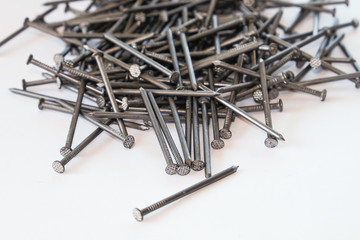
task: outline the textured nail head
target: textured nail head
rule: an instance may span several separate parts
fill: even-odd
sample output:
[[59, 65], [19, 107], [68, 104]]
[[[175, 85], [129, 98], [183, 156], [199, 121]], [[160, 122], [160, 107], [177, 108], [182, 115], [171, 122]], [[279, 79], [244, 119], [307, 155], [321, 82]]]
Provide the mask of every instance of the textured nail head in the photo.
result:
[[255, 102], [260, 103], [263, 101], [263, 94], [261, 90], [259, 88], [257, 91], [256, 89], [253, 93], [253, 98]]
[[99, 107], [103, 108], [101, 107], [105, 107], [106, 103], [105, 98], [102, 96], [98, 96], [96, 99], [96, 103]]
[[130, 149], [131, 149], [135, 142], [135, 140], [134, 136], [130, 135], [127, 135], [125, 138], [124, 142], [123, 143], [124, 147]]
[[135, 78], [136, 78], [140, 77], [141, 73], [141, 71], [140, 66], [136, 64], [132, 64], [131, 66], [130, 64], [129, 71], [130, 75]]
[[62, 147], [60, 150], [60, 154], [63, 156], [65, 156], [71, 152], [73, 150], [70, 148], [66, 147]]
[[166, 166], [165, 171], [168, 175], [173, 175], [177, 173], [177, 170], [179, 166], [176, 164], [170, 164]]
[[211, 143], [211, 147], [216, 150], [222, 149], [224, 146], [224, 141], [220, 139], [214, 139]]
[[221, 138], [226, 139], [230, 139], [232, 136], [232, 132], [230, 130], [226, 129], [221, 129], [219, 133]]
[[314, 57], [312, 58], [311, 58], [310, 62], [310, 66], [315, 69], [319, 68], [321, 65], [321, 59], [318, 57]]
[[203, 161], [199, 160], [194, 160], [192, 163], [191, 168], [195, 171], [200, 171], [204, 169], [205, 165], [205, 163]]
[[275, 148], [278, 144], [278, 140], [276, 138], [272, 137], [267, 137], [264, 142], [264, 143], [267, 148]]
[[181, 176], [184, 176], [190, 173], [190, 167], [187, 165], [182, 165], [178, 167], [177, 170], [177, 174]]
[[52, 167], [55, 172], [60, 173], [64, 173], [65, 169], [65, 166], [59, 161], [55, 161], [52, 163]]

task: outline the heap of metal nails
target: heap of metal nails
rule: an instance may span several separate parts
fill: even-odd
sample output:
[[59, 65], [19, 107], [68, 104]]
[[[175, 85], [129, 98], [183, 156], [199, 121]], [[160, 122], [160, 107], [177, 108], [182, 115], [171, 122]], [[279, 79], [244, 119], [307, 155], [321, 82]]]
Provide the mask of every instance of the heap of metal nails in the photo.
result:
[[[119, 139], [125, 148], [132, 148], [135, 140], [132, 129], [145, 130], [153, 127], [165, 160], [167, 174], [187, 175], [191, 170], [198, 171], [205, 169], [206, 178], [211, 176], [210, 154], [212, 149], [224, 148], [224, 140], [232, 137], [230, 129], [234, 116], [238, 116], [266, 132], [265, 146], [271, 148], [277, 146], [279, 140], [284, 140], [283, 136], [272, 128], [271, 111], [275, 109], [282, 111], [282, 100], [276, 100], [280, 91], [289, 90], [314, 95], [325, 101], [326, 90], [320, 91], [307, 87], [311, 85], [346, 79], [359, 86], [360, 68], [342, 41], [345, 35], [337, 31], [350, 26], [357, 27], [358, 22], [340, 23], [319, 27], [320, 14], [336, 14], [330, 7], [340, 3], [348, 5], [348, 1], [313, 1], [298, 4], [273, 0], [252, 0], [236, 1], [224, 0], [144, 1], [140, 0], [114, 1], [96, 0], [83, 2], [86, 7], [82, 11], [70, 0], [45, 3], [50, 9], [33, 20], [26, 19], [23, 27], [1, 42], [0, 46], [27, 28], [33, 28], [62, 40], [66, 45], [62, 52], [55, 54], [54, 63], [43, 63], [31, 55], [27, 62], [46, 71], [44, 80], [23, 82], [23, 89], [11, 89], [12, 92], [39, 99], [39, 108], [55, 110], [72, 114], [68, 136], [60, 152], [65, 158], [52, 164], [57, 173], [64, 173], [66, 164], [72, 159], [103, 131]], [[29, 87], [56, 82], [58, 87], [77, 92], [76, 102], [28, 91]], [[72, 145], [77, 121], [80, 115], [98, 128], [77, 146]], [[63, 7], [72, 17], [66, 21], [46, 22], [46, 16]], [[303, 81], [304, 76], [313, 69], [320, 68], [336, 74], [335, 76]], [[288, 7], [298, 8], [299, 13], [291, 24], [281, 24], [283, 9]], [[308, 16], [313, 16], [314, 26], [313, 31], [296, 33], [297, 26]], [[304, 51], [303, 47], [319, 39], [323, 39], [315, 55]], [[355, 72], [348, 74], [332, 65], [336, 62], [354, 65]], [[264, 111], [265, 122], [258, 120], [251, 116], [252, 111]], [[252, 97], [255, 105], [238, 107], [242, 101]], [[331, 56], [332, 50], [339, 47], [346, 57]], [[294, 62], [301, 71], [296, 75], [291, 71], [289, 62]], [[175, 123], [177, 135], [169, 131], [169, 123]], [[95, 104], [87, 105], [82, 102], [83, 98], [89, 98]], [[271, 16], [267, 10], [275, 8], [277, 12]], [[219, 119], [224, 119], [223, 127], [219, 127]], [[179, 139], [180, 147], [175, 144]]]

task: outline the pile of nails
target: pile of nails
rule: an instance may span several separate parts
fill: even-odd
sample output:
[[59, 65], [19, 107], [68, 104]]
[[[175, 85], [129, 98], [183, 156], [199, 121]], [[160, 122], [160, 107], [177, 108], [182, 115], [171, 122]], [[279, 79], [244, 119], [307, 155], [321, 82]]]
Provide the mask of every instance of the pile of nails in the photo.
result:
[[[93, 0], [84, 1], [84, 9], [74, 4], [75, 0], [65, 0], [45, 3], [50, 8], [33, 20], [26, 19], [23, 27], [1, 42], [0, 47], [27, 28], [33, 28], [62, 40], [66, 46], [62, 52], [54, 55], [54, 63], [44, 63], [30, 55], [27, 63], [46, 71], [43, 75], [45, 79], [34, 81], [23, 81], [23, 89], [10, 89], [15, 93], [39, 99], [39, 107], [73, 114], [65, 145], [60, 151], [64, 158], [53, 163], [53, 169], [59, 173], [63, 173], [68, 162], [104, 131], [119, 139], [125, 148], [132, 148], [135, 138], [130, 134], [132, 129], [145, 130], [153, 127], [165, 160], [167, 174], [187, 175], [191, 170], [197, 171], [204, 170], [207, 178], [211, 177], [211, 165], [210, 158], [211, 148], [220, 149], [224, 147], [224, 140], [232, 137], [230, 129], [236, 115], [266, 132], [265, 146], [271, 148], [276, 147], [279, 140], [284, 140], [283, 136], [272, 128], [271, 110], [282, 110], [282, 100], [276, 100], [280, 91], [300, 92], [312, 95], [324, 102], [327, 90], [319, 91], [307, 86], [340, 80], [352, 81], [359, 88], [360, 68], [342, 41], [345, 35], [339, 33], [339, 29], [358, 26], [358, 22], [339, 23], [334, 17], [334, 25], [319, 27], [319, 19], [324, 14], [335, 14], [334, 5], [343, 4], [348, 5], [348, 1], [320, 1], [312, 0], [306, 3], [294, 3], [286, 1], [268, 0], [219, 1], [215, 0], [152, 1], [132, 0], [121, 1]], [[77, 93], [76, 102], [41, 94], [28, 90], [34, 85], [53, 84]], [[72, 145], [78, 117], [83, 117], [98, 128], [77, 146]], [[336, 74], [331, 77], [303, 80], [306, 74], [317, 67]], [[64, 21], [46, 22], [46, 17], [58, 9], [64, 9], [71, 17]], [[290, 7], [298, 9], [298, 14], [291, 24], [281, 24], [283, 11]], [[302, 21], [313, 16], [314, 26], [312, 31], [298, 33], [296, 29]], [[334, 66], [334, 62], [353, 65], [355, 72], [348, 74]], [[302, 47], [322, 39], [315, 54], [307, 53]], [[264, 111], [265, 123], [251, 116], [252, 111]], [[250, 98], [256, 101], [253, 105], [238, 107], [240, 102]], [[345, 56], [331, 56], [334, 48], [340, 48]], [[297, 74], [290, 70], [290, 61], [301, 71]], [[174, 123], [177, 135], [170, 132], [168, 126]], [[94, 104], [83, 104], [83, 98], [90, 99]], [[224, 125], [219, 127], [219, 119], [223, 119]]]

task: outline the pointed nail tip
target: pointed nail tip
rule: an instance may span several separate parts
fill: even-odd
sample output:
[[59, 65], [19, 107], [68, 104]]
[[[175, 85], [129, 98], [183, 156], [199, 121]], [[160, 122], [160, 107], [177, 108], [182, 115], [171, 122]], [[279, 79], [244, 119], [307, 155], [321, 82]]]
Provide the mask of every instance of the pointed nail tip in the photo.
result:
[[279, 137], [280, 140], [285, 141], [285, 139], [281, 134]]

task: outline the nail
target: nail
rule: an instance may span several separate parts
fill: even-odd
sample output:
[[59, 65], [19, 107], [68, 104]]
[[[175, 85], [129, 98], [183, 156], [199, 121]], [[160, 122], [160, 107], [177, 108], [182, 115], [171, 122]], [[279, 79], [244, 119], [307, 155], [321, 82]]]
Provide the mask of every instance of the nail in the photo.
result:
[[[212, 97], [220, 94], [213, 91], [203, 91], [183, 90], [160, 89], [162, 90], [155, 89], [150, 89], [147, 91], [149, 91], [156, 95], [165, 96], [177, 96], [186, 97], [190, 96], [201, 97]], [[121, 89], [117, 89], [113, 90], [114, 94], [117, 95], [139, 95], [140, 91], [137, 89], [131, 89], [119, 88]]]
[[[63, 101], [72, 105], [74, 105], [77, 103], [67, 100], [53, 97], [42, 94], [36, 93], [34, 92], [21, 90], [21, 89], [12, 88], [8, 90], [12, 91], [11, 92], [25, 96], [30, 97], [37, 99], [44, 99], [50, 101], [56, 102], [59, 100]], [[85, 104], [81, 104], [82, 110], [97, 111], [103, 110], [100, 108]]]
[[[230, 130], [231, 123], [232, 121], [233, 113], [231, 109], [227, 109], [226, 117], [225, 118], [223, 127], [219, 132], [220, 137], [224, 139], [230, 139], [232, 136], [232, 134]], [[243, 75], [239, 73], [235, 73], [235, 77], [233, 82], [233, 86], [238, 85], [243, 76]], [[229, 102], [233, 104], [235, 104], [236, 98], [236, 94], [235, 90], [232, 90], [231, 94], [230, 92], [230, 97]], [[245, 54], [243, 54], [238, 58], [237, 63], [236, 67], [237, 65], [239, 67], [243, 66], [244, 61], [245, 57]], [[250, 84], [253, 85], [253, 83]]]
[[[186, 100], [185, 107], [186, 111], [185, 116], [185, 136], [188, 149], [189, 153], [191, 153], [191, 142], [192, 136], [191, 132], [192, 128], [192, 97], [187, 97]], [[190, 165], [191, 167], [191, 164]]]
[[27, 21], [28, 23], [29, 19], [27, 17], [24, 22], [23, 26], [7, 37], [0, 42], [0, 47], [7, 43], [7, 42], [11, 40], [18, 35], [28, 28]]
[[165, 159], [167, 165], [165, 169], [165, 172], [170, 175], [173, 175], [177, 173], [177, 171], [178, 165], [174, 164], [169, 150], [166, 144], [165, 138], [164, 137], [162, 133], [160, 125], [157, 119], [148, 97], [145, 89], [141, 88], [140, 89], [141, 95], [144, 102], [146, 106], [146, 108], [150, 117], [152, 125], [158, 140]]
[[[174, 43], [172, 31], [170, 29], [166, 32], [167, 36], [167, 39], [171, 56], [172, 61], [173, 65], [173, 67], [175, 70], [175, 71], [180, 73], [180, 69], [178, 59], [176, 53], [176, 49]], [[177, 89], [181, 90], [184, 89], [183, 81], [182, 80], [181, 75], [179, 75], [178, 81], [178, 85]]]
[[[279, 139], [284, 141], [285, 140], [283, 136], [271, 128], [267, 126], [261, 122], [249, 115], [245, 112], [239, 108], [235, 105], [225, 100], [223, 97], [219, 96], [215, 96], [214, 98], [220, 103], [225, 106], [229, 108], [235, 113], [239, 115], [245, 119], [249, 121], [256, 126]], [[206, 86], [202, 85], [198, 86], [203, 90], [209, 90]]]
[[[221, 149], [224, 147], [224, 141], [220, 139], [218, 115], [215, 101], [212, 97], [210, 100], [211, 114], [212, 123], [213, 135], [213, 139], [211, 142], [211, 147], [216, 150]], [[208, 71], [209, 81], [210, 85], [210, 89], [214, 90], [215, 89], [214, 86], [213, 74], [212, 69], [209, 68]]]
[[[190, 42], [205, 38], [209, 36], [213, 35], [221, 31], [228, 29], [230, 29], [243, 24], [244, 20], [242, 17], [238, 17], [240, 18], [235, 19], [218, 26], [217, 28], [212, 28], [192, 35], [187, 38], [187, 42]], [[168, 49], [168, 46], [163, 46], [153, 51], [158, 52], [162, 52]], [[176, 47], [182, 43], [180, 41], [175, 41], [174, 43]]]
[[177, 107], [176, 107], [174, 99], [171, 97], [168, 98], [168, 99], [171, 111], [172, 114], [174, 119], [175, 125], [178, 135], [181, 146], [183, 153], [184, 159], [188, 166], [191, 166], [191, 157], [187, 144], [183, 128], [182, 127], [181, 121], [177, 111]]
[[83, 71], [79, 70], [76, 69], [69, 66], [63, 62], [60, 62], [59, 69], [59, 71], [61, 71], [63, 70], [68, 72], [78, 77], [92, 81], [97, 83], [101, 83], [102, 81], [102, 80], [87, 73]]
[[157, 104], [153, 94], [151, 92], [147, 92], [148, 97], [152, 105], [154, 111], [166, 140], [177, 164], [178, 165], [177, 172], [179, 175], [183, 176], [189, 174], [190, 170], [190, 167], [184, 163], [182, 159], [174, 141], [163, 117]]
[[[266, 125], [272, 128], [272, 123], [270, 105], [269, 99], [267, 82], [266, 78], [266, 74], [265, 65], [263, 59], [260, 59], [259, 64], [260, 78], [262, 94], [263, 95], [263, 99], [262, 103], [264, 107], [265, 121]], [[267, 137], [264, 142], [266, 147], [271, 148], [275, 148], [278, 144], [278, 140], [273, 136], [267, 133]]]
[[321, 101], [324, 101], [326, 97], [327, 92], [325, 88], [323, 91], [319, 91], [306, 87], [302, 85], [297, 85], [299, 84], [288, 82], [286, 82], [281, 84], [280, 85], [288, 89], [296, 90], [299, 91], [311, 94], [312, 95], [317, 96], [321, 98]]
[[[208, 67], [212, 65], [214, 61], [218, 60], [221, 61], [231, 58], [250, 51], [256, 49], [264, 43], [260, 40], [261, 41], [255, 41], [238, 46], [220, 54], [208, 57], [201, 60], [193, 64], [194, 71]], [[181, 74], [183, 75], [188, 73], [188, 69], [183, 69], [185, 70], [181, 70]]]
[[208, 116], [206, 103], [207, 105], [209, 102], [210, 101], [206, 98], [202, 97], [200, 98], [199, 99], [199, 103], [201, 104], [202, 108], [202, 117], [203, 137], [203, 149], [204, 153], [205, 171], [205, 177], [207, 178], [211, 177], [211, 165], [210, 148], [209, 129]]
[[116, 38], [111, 34], [109, 33], [105, 33], [104, 35], [106, 39], [119, 46], [130, 53], [162, 72], [167, 75], [174, 81], [173, 79], [177, 80], [179, 76], [179, 72], [173, 72], [168, 69], [159, 63], [150, 58], [133, 48], [127, 44]]
[[[101, 122], [100, 122], [89, 114], [85, 113], [86, 112], [81, 112], [81, 116], [98, 127], [102, 128], [105, 131], [109, 133], [113, 136], [119, 139], [123, 142], [123, 146], [126, 148], [130, 149], [133, 145], [135, 140], [134, 141], [134, 137], [130, 135], [124, 136], [123, 133], [119, 132], [112, 128], [106, 125], [105, 125]], [[62, 106], [70, 110], [70, 111], [74, 111], [74, 107], [73, 107], [64, 101], [62, 100], [57, 99], [56, 102]]]
[[[110, 83], [109, 79], [105, 70], [103, 62], [103, 56], [100, 54], [102, 53], [97, 53], [93, 55], [96, 61], [101, 74], [102, 79], [104, 83], [107, 94], [110, 100], [111, 105], [115, 113], [116, 112], [120, 112], [120, 110], [117, 104], [116, 99], [111, 86]], [[116, 120], [118, 124], [121, 132], [124, 136], [128, 136], [128, 133], [125, 126], [123, 121], [120, 118]]]
[[205, 187], [226, 177], [236, 172], [238, 168], [238, 166], [233, 166], [220, 172], [216, 174], [211, 177], [204, 180], [187, 188], [156, 203], [145, 208], [140, 210], [141, 209], [136, 208], [133, 210], [133, 214], [136, 220], [140, 222], [143, 221], [144, 216], [152, 212], [173, 202], [184, 197]]
[[82, 100], [85, 92], [85, 88], [86, 84], [85, 80], [82, 80], [80, 86], [73, 114], [72, 113], [72, 118], [68, 132], [66, 141], [65, 146], [60, 149], [60, 153], [63, 157], [64, 156], [71, 152], [73, 150], [71, 148], [76, 127], [78, 119], [80, 112]]
[[52, 83], [56, 83], [56, 78], [54, 77], [51, 78], [39, 80], [28, 82], [24, 79], [22, 81], [22, 85], [24, 91], [25, 89], [26, 91], [27, 87], [36, 86]]
[[208, 28], [210, 21], [212, 17], [212, 15], [214, 11], [217, 1], [218, 0], [211, 0], [209, 5], [208, 8], [208, 9], [204, 25], [205, 28]]
[[[27, 64], [32, 64], [53, 74], [61, 78], [63, 78], [77, 85], [78, 86], [80, 85], [80, 81], [71, 77], [67, 75], [57, 71], [56, 69], [49, 66], [39, 61], [34, 59], [32, 55], [30, 55], [28, 59]], [[86, 85], [86, 89], [90, 91], [94, 92], [101, 95], [104, 93], [103, 90], [99, 90], [98, 88], [93, 87], [89, 85]]]
[[345, 74], [337, 75], [337, 76], [321, 78], [313, 79], [305, 81], [305, 80], [298, 83], [296, 84], [304, 86], [318, 84], [324, 83], [341, 80], [351, 79], [355, 79], [360, 78], [360, 72], [355, 72], [357, 73]]
[[200, 136], [199, 132], [198, 105], [197, 99], [194, 96], [192, 102], [193, 103], [193, 107], [192, 111], [193, 115], [192, 117], [193, 123], [193, 147], [194, 155], [193, 153], [194, 159], [191, 166], [191, 168], [195, 171], [201, 171], [205, 166], [205, 164], [202, 160], [201, 162], [200, 147]]
[[[93, 132], [86, 138], [77, 146], [70, 152], [61, 160], [57, 161], [55, 161], [52, 163], [52, 167], [56, 173], [64, 173], [66, 164], [68, 163], [76, 156], [88, 145], [105, 130], [98, 128]], [[106, 120], [108, 121], [104, 124], [106, 125], [110, 125], [113, 120]]]
[[180, 38], [182, 47], [185, 57], [187, 68], [189, 76], [191, 82], [191, 86], [194, 91], [197, 91], [198, 87], [198, 84], [195, 75], [189, 49], [185, 33], [181, 32], [180, 34]]

